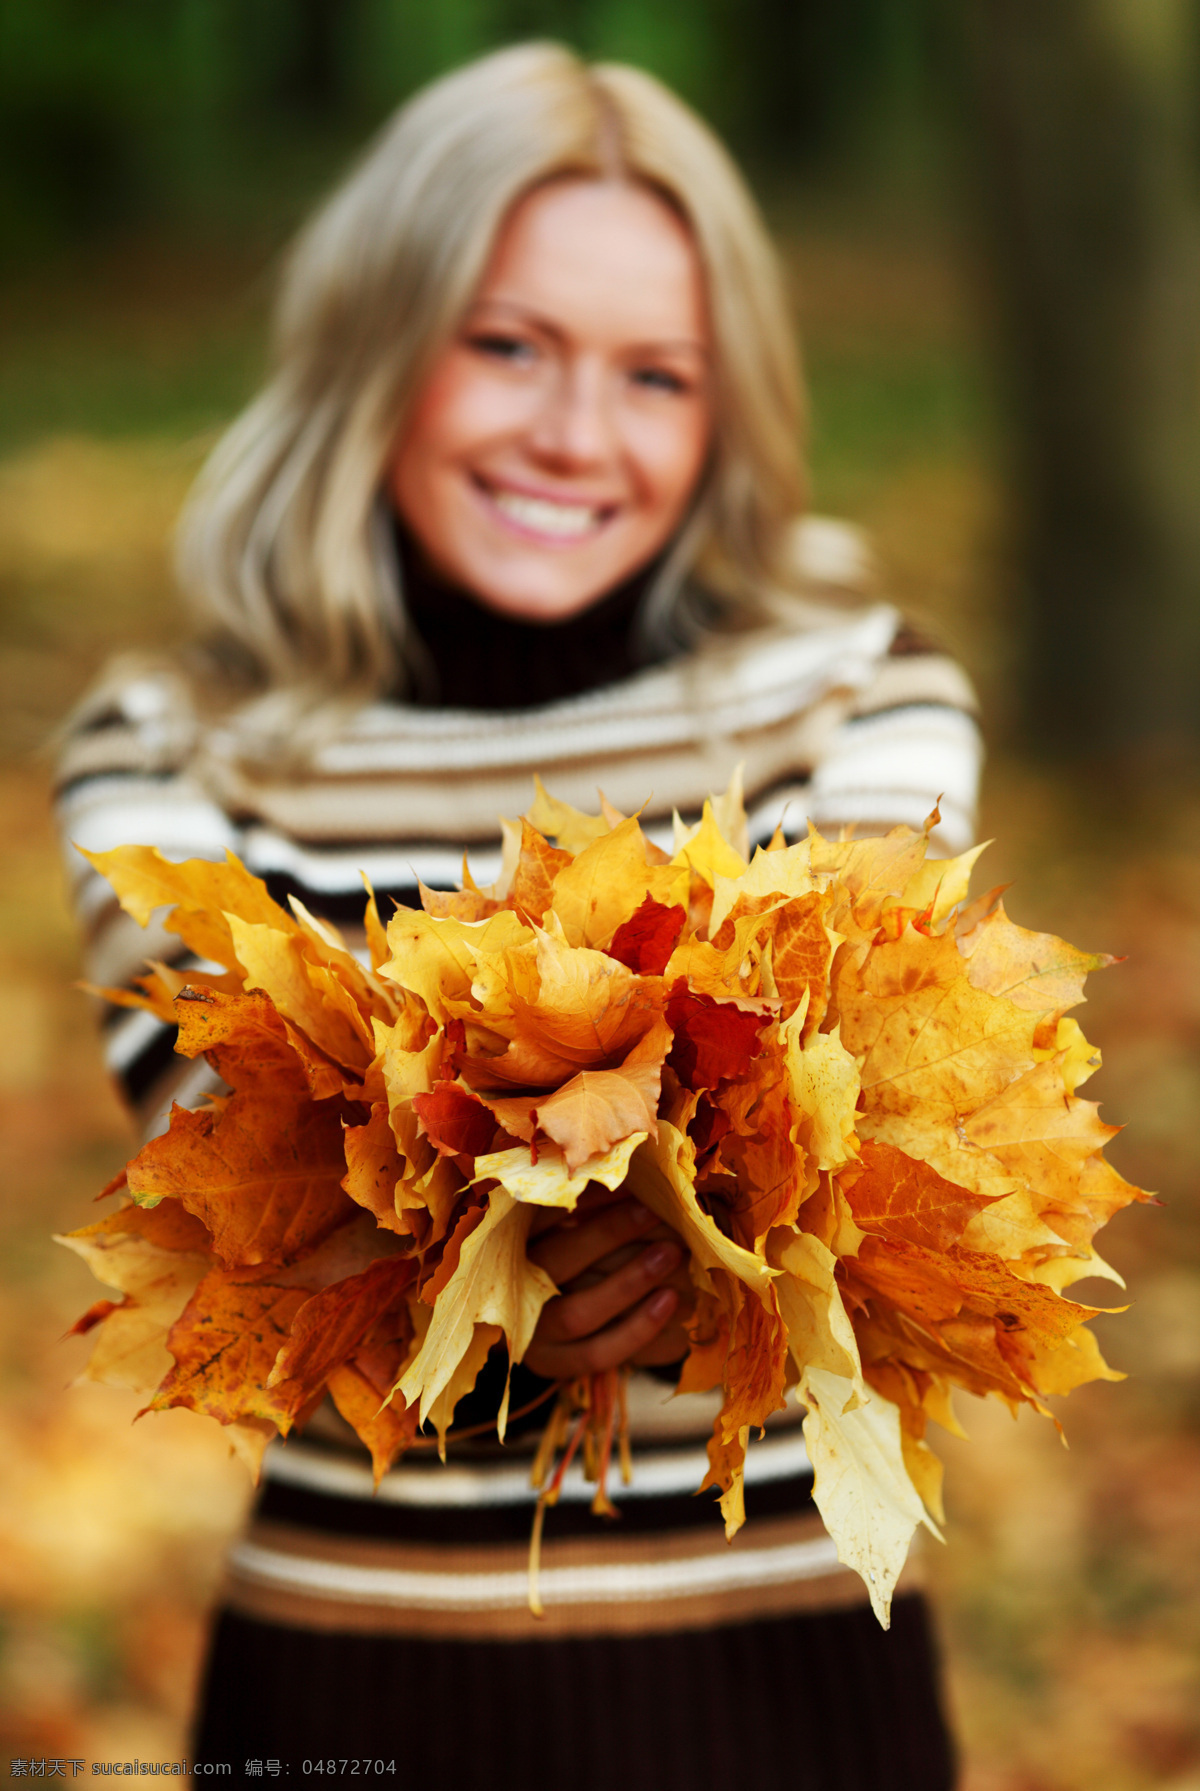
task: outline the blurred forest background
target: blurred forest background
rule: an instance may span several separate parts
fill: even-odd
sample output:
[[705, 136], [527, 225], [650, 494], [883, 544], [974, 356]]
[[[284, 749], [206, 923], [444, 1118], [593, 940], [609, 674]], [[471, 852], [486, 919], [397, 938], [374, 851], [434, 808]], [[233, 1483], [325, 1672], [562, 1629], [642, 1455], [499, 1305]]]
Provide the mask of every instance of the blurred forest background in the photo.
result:
[[1107, 1118], [1131, 1123], [1111, 1152], [1125, 1174], [1163, 1192], [1164, 1207], [1121, 1215], [1105, 1250], [1130, 1279], [1132, 1310], [1098, 1325], [1126, 1383], [1081, 1390], [1064, 1411], [1070, 1454], [1044, 1421], [964, 1408], [971, 1444], [947, 1443], [949, 1544], [933, 1561], [968, 1791], [1200, 1791], [1200, 1062], [1200, 800], [1195, 773], [1200, 717], [1200, 304], [1200, 33], [1183, 0], [591, 0], [4, 0], [0, 8], [0, 748], [0, 819], [7, 873], [0, 899], [0, 1145], [7, 1192], [0, 1218], [0, 1756], [167, 1757], [179, 1754], [222, 1549], [248, 1498], [244, 1479], [206, 1423], [177, 1412], [131, 1427], [131, 1403], [98, 1387], [67, 1388], [86, 1351], [61, 1335], [94, 1293], [78, 1261], [48, 1247], [130, 1151], [130, 1132], [98, 1067], [47, 809], [53, 726], [110, 652], [178, 634], [169, 570], [170, 523], [208, 446], [260, 377], [273, 272], [286, 238], [367, 132], [417, 84], [484, 48], [536, 34], [644, 64], [670, 81], [727, 135], [752, 175], [785, 253], [811, 382], [814, 507], [853, 518], [872, 533], [890, 594], [959, 652], [979, 682], [989, 729], [988, 881], [1012, 880], [1015, 917], [1128, 958], [1094, 987], [1087, 1028], [1109, 1061], [1094, 1085]]

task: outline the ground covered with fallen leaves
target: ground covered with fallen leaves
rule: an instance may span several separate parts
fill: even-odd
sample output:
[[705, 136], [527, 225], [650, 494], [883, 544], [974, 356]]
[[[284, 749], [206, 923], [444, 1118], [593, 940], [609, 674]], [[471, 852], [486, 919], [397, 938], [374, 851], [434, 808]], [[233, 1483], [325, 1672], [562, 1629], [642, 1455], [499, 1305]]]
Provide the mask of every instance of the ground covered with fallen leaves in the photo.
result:
[[[88, 1344], [61, 1337], [93, 1291], [84, 1267], [48, 1244], [48, 1234], [87, 1222], [92, 1195], [128, 1155], [133, 1140], [98, 1067], [85, 998], [69, 987], [77, 967], [46, 807], [46, 733], [107, 651], [168, 633], [164, 534], [203, 445], [185, 432], [205, 421], [204, 400], [189, 389], [182, 427], [171, 404], [196, 341], [215, 362], [248, 364], [238, 269], [225, 286], [173, 276], [175, 301], [152, 331], [139, 325], [117, 273], [94, 309], [92, 361], [79, 354], [55, 432], [18, 431], [0, 464], [0, 626], [4, 647], [0, 803], [8, 872], [0, 899], [0, 1098], [5, 1189], [0, 1285], [3, 1402], [0, 1408], [0, 1760], [14, 1754], [166, 1757], [179, 1751], [222, 1550], [247, 1502], [245, 1475], [209, 1425], [174, 1410], [128, 1426], [136, 1401], [106, 1388], [68, 1389]], [[948, 1548], [931, 1550], [968, 1791], [1195, 1791], [1200, 1781], [1200, 1225], [1195, 1189], [1200, 1169], [1200, 798], [1195, 791], [1068, 782], [1000, 751], [993, 755], [984, 814], [990, 881], [1016, 881], [1010, 904], [1024, 922], [1129, 960], [1091, 981], [1081, 1019], [1106, 1061], [1089, 1088], [1109, 1121], [1130, 1123], [1109, 1153], [1125, 1176], [1162, 1193], [1164, 1208], [1120, 1214], [1106, 1234], [1105, 1254], [1131, 1281], [1132, 1310], [1095, 1326], [1107, 1355], [1131, 1380], [1079, 1389], [1063, 1410], [1070, 1451], [1031, 1413], [1014, 1422], [999, 1405], [959, 1400], [970, 1442], [938, 1441], [947, 1463]], [[1007, 715], [1004, 530], [999, 499], [956, 381], [968, 352], [937, 248], [879, 264], [886, 247], [817, 237], [800, 244], [818, 398], [830, 423], [818, 449], [822, 501], [871, 527], [899, 600], [941, 629], [980, 679], [990, 715]], [[50, 364], [75, 325], [20, 294], [0, 321]], [[147, 387], [133, 421], [110, 414], [99, 364]]]

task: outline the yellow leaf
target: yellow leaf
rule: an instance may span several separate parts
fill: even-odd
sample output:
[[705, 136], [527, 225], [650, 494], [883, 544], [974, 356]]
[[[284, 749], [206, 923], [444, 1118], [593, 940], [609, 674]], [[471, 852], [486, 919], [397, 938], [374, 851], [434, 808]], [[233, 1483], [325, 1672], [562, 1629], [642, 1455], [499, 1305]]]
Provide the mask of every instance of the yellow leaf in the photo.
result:
[[780, 1029], [785, 1044], [789, 1094], [794, 1105], [804, 1117], [797, 1134], [815, 1170], [834, 1170], [851, 1160], [859, 1151], [855, 1131], [861, 1082], [857, 1061], [842, 1045], [839, 1024], [831, 1032], [814, 1034], [806, 1047], [800, 1045], [805, 1013], [802, 1007]]
[[1088, 973], [1111, 964], [1114, 960], [1107, 954], [1088, 954], [1051, 935], [1034, 933], [1011, 923], [1001, 904], [958, 942], [967, 964], [972, 987], [1003, 998], [1030, 1013], [1046, 1013], [1074, 1006], [1083, 1000], [1083, 983]]
[[479, 954], [500, 951], [530, 938], [532, 933], [516, 914], [504, 909], [479, 923], [437, 918], [401, 907], [391, 918], [386, 929], [390, 957], [379, 974], [419, 997], [440, 1025], [455, 1015], [452, 1003], [468, 1003]]
[[368, 1021], [343, 983], [324, 966], [311, 963], [303, 940], [270, 927], [248, 924], [229, 914], [228, 921], [238, 959], [244, 969], [246, 990], [261, 990], [269, 996], [278, 1012], [300, 1029], [338, 1064], [363, 1070], [374, 1054], [373, 1031]]
[[549, 795], [539, 777], [534, 775], [536, 798], [524, 817], [542, 834], [556, 838], [561, 850], [577, 854], [610, 830], [610, 822], [602, 815], [589, 815]]
[[793, 846], [770, 851], [758, 846], [748, 867], [729, 876], [718, 875], [715, 882], [710, 928], [712, 933], [716, 934], [739, 900], [750, 901], [763, 898], [784, 900], [811, 894], [816, 888], [811, 865], [811, 842], [807, 839]]
[[165, 922], [167, 930], [177, 934], [199, 957], [213, 959], [229, 970], [240, 969], [226, 916], [230, 914], [292, 934], [299, 930], [297, 922], [269, 896], [265, 884], [250, 874], [231, 853], [223, 864], [201, 859], [174, 864], [153, 847], [127, 845], [102, 854], [82, 853], [112, 885], [123, 907], [144, 927], [156, 909], [169, 905], [173, 910]]
[[496, 1180], [514, 1200], [572, 1210], [589, 1183], [594, 1181], [614, 1190], [626, 1179], [632, 1154], [648, 1137], [644, 1131], [626, 1136], [608, 1150], [584, 1161], [573, 1173], [562, 1148], [554, 1143], [539, 1145], [535, 1164], [530, 1146], [522, 1145], [500, 1152], [480, 1156], [475, 1159], [476, 1181]]
[[[476, 1325], [497, 1325], [505, 1335], [511, 1360], [519, 1363], [530, 1343], [543, 1305], [558, 1292], [547, 1273], [527, 1259], [525, 1251], [533, 1209], [500, 1189], [493, 1190], [485, 1217], [464, 1242], [457, 1267], [435, 1302], [432, 1319], [419, 1352], [398, 1383], [398, 1390], [408, 1406], [419, 1405], [422, 1423], [445, 1390], [456, 1384], [459, 1398], [466, 1389], [454, 1376], [473, 1345]], [[446, 1415], [444, 1405], [439, 1407], [443, 1441]]]
[[566, 944], [603, 949], [611, 940], [618, 926], [631, 917], [647, 896], [667, 907], [687, 900], [687, 869], [649, 863], [646, 842], [637, 819], [631, 817], [585, 846], [566, 869], [560, 870], [555, 878], [552, 909], [561, 926]]
[[[446, 1384], [428, 1407], [428, 1418], [438, 1435], [440, 1452], [444, 1461], [446, 1434], [452, 1423], [455, 1409], [461, 1399], [470, 1393], [491, 1351], [502, 1339], [503, 1333], [500, 1326], [493, 1324], [477, 1324], [466, 1350]], [[502, 1410], [496, 1422], [499, 1441], [504, 1442], [508, 1401], [506, 1388]]]
[[747, 871], [746, 862], [723, 835], [714, 815], [711, 801], [706, 801], [699, 825], [679, 848], [671, 862], [673, 867], [687, 868], [711, 888], [715, 887], [718, 878], [738, 878]]
[[843, 1564], [858, 1572], [866, 1585], [875, 1614], [885, 1628], [890, 1624], [891, 1595], [904, 1564], [911, 1538], [919, 1523], [937, 1533], [905, 1466], [899, 1409], [874, 1390], [861, 1404], [853, 1380], [816, 1367], [807, 1371], [797, 1391], [809, 1409], [802, 1428], [814, 1473], [814, 1499]]
[[646, 1141], [631, 1158], [628, 1182], [631, 1191], [681, 1237], [695, 1264], [701, 1271], [724, 1268], [761, 1297], [765, 1297], [776, 1272], [757, 1254], [729, 1240], [698, 1203], [695, 1186], [695, 1152], [690, 1138], [666, 1121], [660, 1119], [658, 1140]]
[[[135, 1206], [110, 1215], [95, 1224], [56, 1239], [84, 1259], [98, 1280], [124, 1293], [126, 1300], [108, 1315], [101, 1326], [84, 1374], [88, 1379], [132, 1390], [148, 1398], [174, 1364], [166, 1346], [167, 1336], [211, 1264], [202, 1226], [186, 1214], [147, 1212]], [[185, 1222], [173, 1241], [177, 1245], [193, 1240], [193, 1248], [180, 1248], [159, 1240], [172, 1236], [163, 1223], [174, 1225], [178, 1218]]]
[[957, 857], [948, 859], [926, 859], [908, 880], [898, 901], [904, 907], [922, 914], [928, 910], [931, 923], [936, 927], [967, 899], [972, 869], [989, 842], [983, 842]]
[[771, 1256], [772, 1263], [782, 1270], [774, 1288], [788, 1331], [789, 1350], [801, 1376], [809, 1368], [819, 1368], [851, 1380], [864, 1397], [858, 1344], [835, 1280], [836, 1255], [816, 1238], [804, 1233], [793, 1233]]
[[743, 763], [739, 763], [735, 769], [729, 785], [725, 792], [710, 798], [713, 819], [722, 836], [744, 862], [749, 856], [748, 827], [744, 801]]

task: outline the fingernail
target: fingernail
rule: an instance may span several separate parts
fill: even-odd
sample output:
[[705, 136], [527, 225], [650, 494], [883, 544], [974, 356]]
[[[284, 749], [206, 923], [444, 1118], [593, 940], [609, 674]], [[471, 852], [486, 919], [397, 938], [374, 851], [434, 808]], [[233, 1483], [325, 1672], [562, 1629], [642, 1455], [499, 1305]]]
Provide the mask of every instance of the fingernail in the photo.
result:
[[677, 1302], [677, 1296], [673, 1289], [661, 1289], [649, 1300], [647, 1309], [650, 1316], [656, 1320], [664, 1319], [670, 1315], [674, 1309]]
[[651, 1210], [640, 1203], [636, 1201], [634, 1211], [631, 1215], [631, 1223], [642, 1229], [649, 1227], [654, 1221], [656, 1216]]
[[642, 1260], [644, 1269], [651, 1274], [656, 1275], [667, 1272], [674, 1267], [679, 1259], [679, 1251], [677, 1246], [670, 1242], [661, 1242], [647, 1251]]

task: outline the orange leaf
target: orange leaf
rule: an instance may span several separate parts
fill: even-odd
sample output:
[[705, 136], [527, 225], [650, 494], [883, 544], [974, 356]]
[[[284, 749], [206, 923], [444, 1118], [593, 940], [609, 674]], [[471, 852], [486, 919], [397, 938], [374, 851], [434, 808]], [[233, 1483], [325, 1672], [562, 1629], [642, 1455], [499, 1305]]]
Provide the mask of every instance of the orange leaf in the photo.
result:
[[267, 1419], [286, 1431], [292, 1419], [267, 1390], [268, 1378], [296, 1315], [309, 1295], [305, 1288], [275, 1285], [217, 1269], [205, 1276], [168, 1336], [167, 1346], [176, 1363], [149, 1403], [149, 1411], [182, 1405], [228, 1424], [247, 1418]]
[[856, 1222], [865, 1231], [877, 1233], [888, 1239], [920, 1245], [928, 1249], [945, 1251], [955, 1244], [974, 1215], [988, 1206], [990, 1201], [942, 1178], [929, 1165], [911, 1158], [891, 1146], [870, 1141], [864, 1142], [858, 1165], [838, 1177]]
[[237, 1092], [220, 1106], [196, 1112], [174, 1107], [169, 1132], [150, 1141], [129, 1166], [129, 1187], [136, 1200], [145, 1201], [172, 1194], [210, 1229], [214, 1253], [230, 1268], [291, 1261], [305, 1253], [355, 1212], [341, 1185], [346, 1169], [343, 1136], [344, 1105], [336, 1100], [312, 1102], [298, 1073], [242, 1074]]
[[345, 1175], [342, 1185], [349, 1197], [373, 1216], [380, 1228], [402, 1235], [412, 1235], [413, 1221], [424, 1209], [417, 1203], [397, 1200], [397, 1188], [408, 1167], [398, 1150], [385, 1102], [373, 1104], [369, 1121], [364, 1126], [347, 1126], [344, 1133]]
[[553, 898], [555, 879], [558, 873], [573, 863], [573, 854], [553, 847], [523, 818], [520, 854], [504, 903], [533, 923], [540, 924]]
[[638, 1131], [657, 1136], [657, 1114], [663, 1061], [672, 1039], [667, 1025], [659, 1020], [625, 1058], [617, 1070], [582, 1071], [551, 1095], [537, 1101], [537, 1122], [546, 1135], [563, 1147], [569, 1171], [574, 1173], [584, 1161], [608, 1151], [614, 1144]]
[[312, 1295], [295, 1313], [289, 1337], [280, 1350], [266, 1384], [274, 1390], [281, 1409], [293, 1416], [321, 1393], [331, 1372], [354, 1356], [377, 1325], [386, 1320], [392, 1337], [408, 1336], [410, 1329], [405, 1296], [416, 1275], [416, 1263], [410, 1258], [394, 1255], [380, 1258], [363, 1271], [336, 1282]]
[[337, 1409], [371, 1453], [376, 1484], [403, 1451], [413, 1443], [419, 1426], [419, 1406], [408, 1407], [398, 1392], [384, 1404], [402, 1369], [406, 1352], [397, 1345], [390, 1352], [382, 1349], [356, 1356], [354, 1360], [331, 1370], [328, 1389]]

